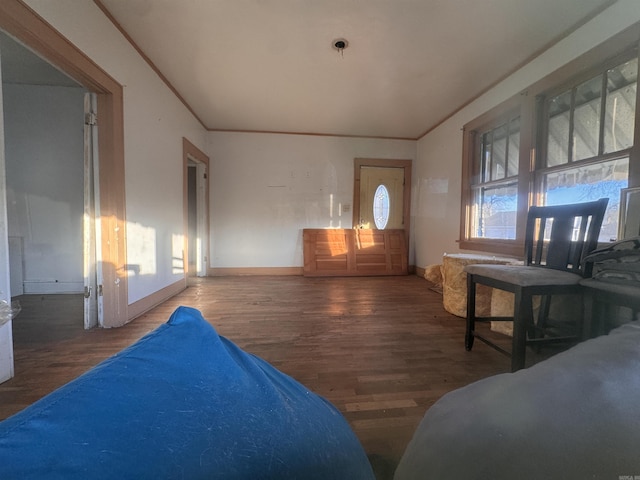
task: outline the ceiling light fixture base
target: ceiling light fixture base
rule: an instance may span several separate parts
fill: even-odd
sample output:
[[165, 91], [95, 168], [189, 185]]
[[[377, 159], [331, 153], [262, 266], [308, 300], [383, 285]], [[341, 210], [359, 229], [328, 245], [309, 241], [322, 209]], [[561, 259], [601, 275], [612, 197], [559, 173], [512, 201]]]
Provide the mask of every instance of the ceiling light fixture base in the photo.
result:
[[342, 38], [336, 38], [332, 43], [332, 48], [342, 53], [344, 49], [348, 47], [349, 43], [346, 39]]

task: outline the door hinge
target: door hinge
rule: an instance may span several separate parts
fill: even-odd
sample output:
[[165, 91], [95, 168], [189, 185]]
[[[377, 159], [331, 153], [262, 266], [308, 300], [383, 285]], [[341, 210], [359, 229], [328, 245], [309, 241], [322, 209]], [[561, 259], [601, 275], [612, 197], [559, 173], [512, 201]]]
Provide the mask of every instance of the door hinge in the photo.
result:
[[84, 298], [88, 298], [91, 296], [92, 290], [91, 286], [85, 286], [84, 289]]
[[207, 175], [206, 171], [203, 175], [203, 178], [206, 179], [208, 178]]
[[99, 285], [98, 286], [98, 296], [103, 296], [103, 285], [101, 284]]
[[88, 125], [96, 125], [97, 123], [97, 114], [93, 112], [90, 112], [85, 114], [85, 124]]

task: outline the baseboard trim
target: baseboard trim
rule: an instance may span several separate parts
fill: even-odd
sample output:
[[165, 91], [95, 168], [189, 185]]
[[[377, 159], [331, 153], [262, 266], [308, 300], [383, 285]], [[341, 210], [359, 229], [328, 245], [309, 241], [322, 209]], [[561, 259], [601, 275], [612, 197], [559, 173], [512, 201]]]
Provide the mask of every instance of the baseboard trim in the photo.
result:
[[[215, 276], [303, 276], [303, 267], [221, 267], [219, 268], [208, 268], [208, 276], [216, 277]], [[408, 274], [417, 274], [415, 266], [409, 264]], [[419, 274], [424, 276], [424, 269], [420, 269], [423, 271]]]
[[228, 268], [224, 267], [222, 268], [209, 268], [208, 273], [209, 276], [302, 276], [303, 272], [303, 267], [250, 267]]
[[[82, 282], [69, 282], [47, 281], [28, 281], [26, 279], [23, 283], [23, 294], [41, 294], [45, 295], [52, 294], [82, 294], [84, 291], [84, 286]], [[12, 293], [12, 296], [17, 296]]]
[[129, 305], [128, 306], [128, 322], [136, 318], [184, 290], [187, 288], [186, 278], [174, 283], [160, 290]]

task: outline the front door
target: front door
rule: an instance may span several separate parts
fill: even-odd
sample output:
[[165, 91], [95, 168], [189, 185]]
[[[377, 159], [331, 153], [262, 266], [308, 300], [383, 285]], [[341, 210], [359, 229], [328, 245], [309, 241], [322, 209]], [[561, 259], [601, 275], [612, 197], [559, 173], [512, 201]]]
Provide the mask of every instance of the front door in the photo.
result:
[[373, 159], [355, 158], [354, 163], [354, 193], [353, 228], [382, 230], [391, 229], [401, 229], [405, 231], [406, 246], [408, 253], [410, 226], [410, 204], [412, 160]]

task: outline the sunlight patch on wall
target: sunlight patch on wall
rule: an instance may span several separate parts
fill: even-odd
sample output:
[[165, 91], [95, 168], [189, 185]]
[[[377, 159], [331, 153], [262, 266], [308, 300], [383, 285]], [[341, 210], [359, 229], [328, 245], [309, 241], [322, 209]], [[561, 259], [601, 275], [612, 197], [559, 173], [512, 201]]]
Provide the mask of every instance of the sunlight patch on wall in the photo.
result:
[[420, 181], [420, 186], [418, 206], [418, 210], [417, 215], [420, 217], [442, 219], [446, 217], [448, 206], [449, 180], [446, 178], [427, 178]]
[[[157, 273], [157, 267], [156, 260], [157, 256], [156, 251], [157, 246], [155, 229], [141, 225], [138, 223], [133, 223], [127, 222], [127, 255], [129, 260], [129, 264], [136, 266], [135, 270], [142, 275], [153, 275]], [[132, 275], [133, 270], [129, 270], [127, 275]]]
[[[174, 234], [172, 236], [172, 274], [183, 274], [185, 271], [184, 248], [184, 235]], [[198, 238], [198, 244], [196, 247], [197, 257], [199, 260], [201, 249], [200, 245], [200, 241]]]

